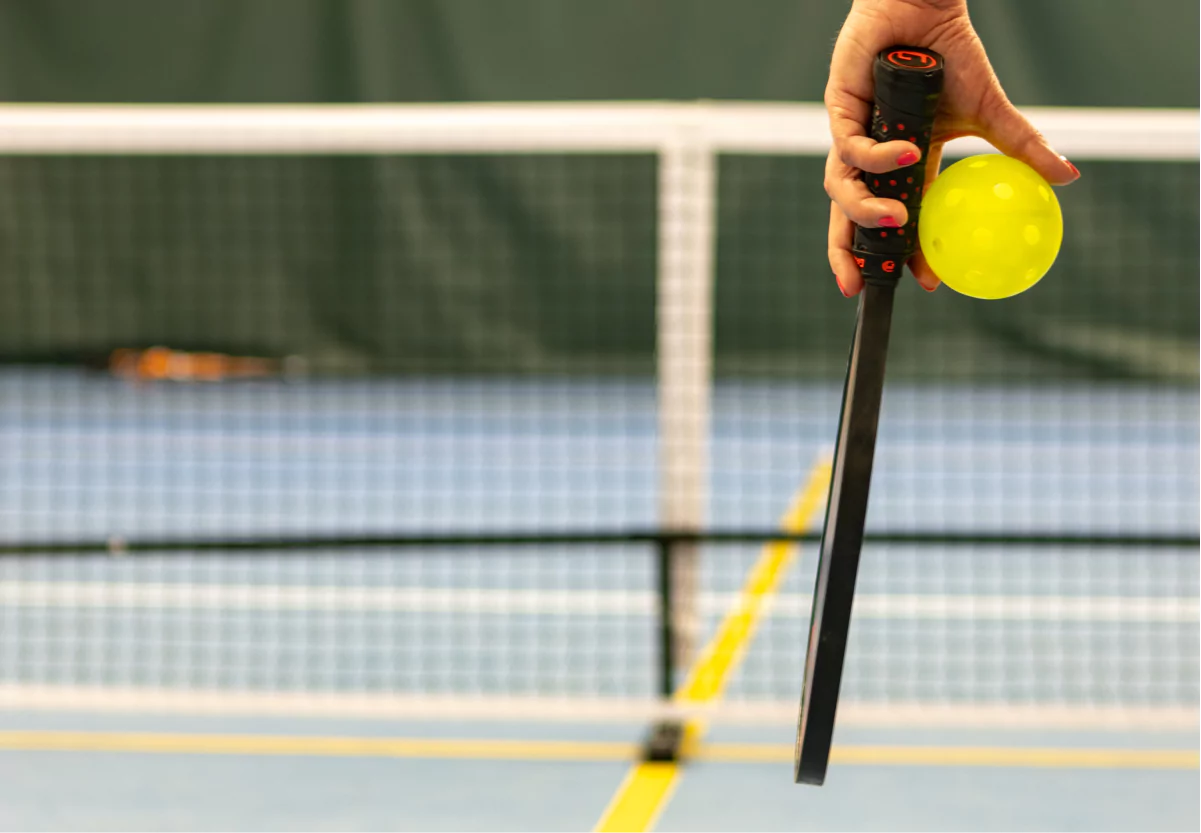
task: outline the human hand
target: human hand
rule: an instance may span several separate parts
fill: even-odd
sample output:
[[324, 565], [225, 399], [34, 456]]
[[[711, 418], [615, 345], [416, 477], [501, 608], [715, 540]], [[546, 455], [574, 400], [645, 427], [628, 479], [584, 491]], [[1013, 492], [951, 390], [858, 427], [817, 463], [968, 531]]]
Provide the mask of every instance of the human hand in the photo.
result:
[[[841, 291], [848, 298], [861, 291], [864, 282], [851, 252], [855, 224], [867, 228], [904, 226], [909, 215], [900, 201], [873, 197], [861, 179], [861, 172], [883, 173], [916, 164], [921, 150], [909, 141], [876, 142], [866, 132], [874, 97], [872, 66], [880, 50], [896, 44], [929, 48], [943, 55], [948, 69], [932, 132], [926, 170], [926, 187], [937, 175], [944, 142], [963, 136], [980, 136], [1002, 152], [1025, 162], [1052, 184], [1067, 184], [1080, 177], [1077, 168], [1051, 148], [1044, 138], [1010, 102], [998, 80], [968, 16], [966, 0], [855, 0], [836, 42], [825, 97], [833, 142], [825, 170], [825, 188], [832, 201], [828, 246], [829, 262]], [[940, 282], [919, 251], [908, 260], [910, 270], [924, 290], [935, 291]]]

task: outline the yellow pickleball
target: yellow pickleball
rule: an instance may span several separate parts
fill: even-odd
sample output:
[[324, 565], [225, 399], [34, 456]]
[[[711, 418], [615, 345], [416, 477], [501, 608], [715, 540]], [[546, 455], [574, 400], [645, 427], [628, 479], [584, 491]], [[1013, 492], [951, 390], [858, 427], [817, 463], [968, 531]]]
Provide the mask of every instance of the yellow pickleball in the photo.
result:
[[928, 264], [946, 285], [962, 294], [981, 299], [1001, 299], [1027, 291], [1048, 272], [1059, 252], [1063, 234], [1062, 212], [1052, 187], [1027, 164], [1003, 155], [990, 154], [964, 158], [940, 173], [923, 198], [919, 220], [919, 241]]

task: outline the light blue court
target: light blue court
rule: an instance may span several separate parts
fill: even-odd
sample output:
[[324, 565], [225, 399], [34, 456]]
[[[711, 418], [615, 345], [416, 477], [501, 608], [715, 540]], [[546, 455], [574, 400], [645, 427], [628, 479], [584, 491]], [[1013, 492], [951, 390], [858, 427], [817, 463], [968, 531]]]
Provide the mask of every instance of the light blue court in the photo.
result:
[[[618, 760], [499, 760], [465, 753], [459, 758], [366, 755], [60, 751], [0, 751], [0, 825], [3, 829], [174, 830], [589, 830], [595, 823], [629, 766]], [[689, 765], [657, 825], [658, 830], [818, 830], [863, 829], [930, 830], [1189, 830], [1198, 827], [1201, 802], [1196, 765], [1196, 732], [1108, 732], [891, 729], [841, 729], [836, 742], [849, 749], [880, 743], [902, 748], [1043, 749], [1129, 752], [1150, 749], [1185, 760], [1156, 766], [949, 766], [878, 764], [833, 765], [826, 786], [815, 788], [792, 785], [790, 762], [726, 762], [702, 760]], [[498, 739], [635, 746], [643, 728], [634, 724], [323, 720], [21, 713], [0, 713], [0, 740], [9, 740], [14, 726], [27, 733], [53, 731], [76, 739], [104, 732], [130, 737], [238, 737], [304, 739], [468, 738], [478, 745]], [[791, 725], [714, 732], [713, 749], [750, 742], [788, 756]]]
[[[420, 551], [374, 550], [0, 558], [0, 828], [590, 829], [629, 766], [587, 744], [636, 745], [647, 725], [621, 711], [655, 697], [657, 600], [651, 548], [593, 545]], [[1195, 757], [1104, 757], [1095, 751], [1197, 752], [1199, 555], [1194, 547], [883, 546], [864, 551], [839, 740], [849, 747], [982, 749], [979, 765], [870, 762], [836, 765], [824, 789], [792, 787], [787, 752], [800, 685], [815, 558], [803, 547], [731, 682], [710, 740], [729, 755], [691, 763], [659, 829], [1196, 829], [1199, 794]], [[643, 381], [413, 380], [139, 387], [70, 371], [8, 371], [0, 374], [0, 542], [222, 536], [625, 529], [654, 526], [659, 498], [655, 388]], [[1196, 536], [1200, 501], [1197, 392], [1137, 386], [951, 387], [891, 385], [886, 393], [871, 518], [875, 530]], [[713, 526], [773, 528], [833, 437], [839, 386], [718, 382], [713, 399], [707, 505]], [[576, 743], [557, 760], [491, 759], [481, 753], [321, 754], [319, 742], [272, 754], [263, 738], [349, 738]], [[702, 641], [733, 606], [759, 547], [723, 544], [702, 548], [697, 600]], [[1059, 750], [1058, 764], [999, 763], [997, 749]], [[201, 737], [246, 736], [253, 751], [198, 752]], [[183, 738], [168, 752], [134, 749], [144, 736]], [[316, 702], [363, 706], [356, 719], [314, 708]], [[739, 743], [778, 761], [728, 759]], [[96, 733], [115, 735], [117, 748], [85, 749]], [[915, 705], [934, 716], [930, 725], [907, 725]]]
[[[653, 384], [640, 381], [551, 382], [520, 379], [282, 382], [187, 386], [152, 384], [136, 388], [100, 374], [11, 370], [0, 373], [0, 510], [4, 540], [252, 534], [618, 529], [657, 523], [658, 480], [656, 402]], [[1198, 519], [1198, 397], [1193, 389], [1065, 384], [1038, 387], [890, 386], [885, 397], [872, 508], [873, 526], [897, 530], [1196, 534]], [[718, 381], [713, 394], [709, 484], [710, 522], [716, 526], [771, 526], [833, 437], [840, 386]]]

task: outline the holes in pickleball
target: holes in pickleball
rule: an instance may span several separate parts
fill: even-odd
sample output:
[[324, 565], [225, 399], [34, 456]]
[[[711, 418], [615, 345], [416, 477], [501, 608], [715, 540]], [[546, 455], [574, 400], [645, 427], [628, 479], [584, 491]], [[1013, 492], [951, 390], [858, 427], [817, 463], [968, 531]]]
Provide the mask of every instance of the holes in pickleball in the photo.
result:
[[981, 281], [983, 278], [983, 273], [979, 270], [974, 269], [967, 271], [964, 275], [964, 280], [975, 283]]
[[968, 164], [970, 168], [982, 168], [988, 165], [988, 159], [977, 159]]
[[965, 195], [964, 189], [954, 188], [947, 194], [945, 201], [946, 207], [955, 207], [962, 201]]
[[1004, 182], [994, 184], [993, 191], [998, 198], [1005, 200], [1012, 198], [1014, 191], [1011, 185]]
[[1038, 244], [1041, 239], [1041, 233], [1038, 227], [1032, 224], [1027, 224], [1023, 230], [1023, 238], [1027, 244], [1033, 246]]
[[972, 234], [972, 244], [975, 249], [986, 252], [991, 250], [993, 246], [993, 232], [989, 229], [981, 227], [974, 230]]
[[1025, 281], [1032, 282], [1038, 279], [1039, 275], [1039, 269], [1032, 267], [1026, 270], [1025, 275]]
[[942, 253], [945, 247], [944, 240], [940, 237], [935, 237], [932, 241], [932, 245], [934, 252], [938, 253]]
[[1051, 196], [1050, 191], [1046, 187], [1042, 185], [1038, 185], [1037, 190], [1039, 194], [1045, 202], [1050, 202]]

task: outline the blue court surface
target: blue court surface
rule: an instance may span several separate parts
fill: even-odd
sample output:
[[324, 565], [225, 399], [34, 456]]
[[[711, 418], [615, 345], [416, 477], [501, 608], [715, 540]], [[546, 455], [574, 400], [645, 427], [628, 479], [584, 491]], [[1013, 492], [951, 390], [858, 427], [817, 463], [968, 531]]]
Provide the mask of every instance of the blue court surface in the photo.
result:
[[[0, 543], [111, 540], [114, 553], [0, 558], [0, 827], [7, 829], [592, 829], [628, 773], [655, 706], [657, 608], [654, 549], [635, 544], [171, 553], [119, 557], [121, 540], [241, 536], [617, 530], [654, 527], [659, 511], [659, 430], [654, 386], [645, 381], [411, 380], [136, 386], [74, 371], [10, 370], [0, 374]], [[657, 820], [657, 830], [936, 829], [1198, 829], [1199, 572], [1196, 546], [1094, 545], [873, 545], [864, 550], [834, 763], [822, 789], [792, 785], [791, 752], [816, 558], [802, 545], [732, 673], [707, 735]], [[1106, 384], [1050, 387], [893, 386], [886, 393], [870, 522], [874, 530], [1187, 537], [1199, 528], [1197, 391]], [[828, 451], [838, 413], [838, 385], [720, 382], [713, 395], [706, 497], [710, 526], [773, 528]], [[697, 576], [698, 648], [736, 606], [760, 545], [703, 546]]]
[[[79, 746], [96, 733], [123, 733], [119, 739], [193, 737], [199, 742], [156, 752], [53, 749], [43, 735], [41, 750], [14, 750], [9, 731], [0, 731], [7, 748], [0, 756], [0, 825], [5, 829], [587, 830], [593, 827], [630, 766], [623, 760], [600, 757], [590, 746], [633, 747], [642, 734], [639, 726], [482, 721], [474, 723], [274, 719], [71, 715], [30, 713], [3, 714], [4, 726], [45, 735], [44, 726]], [[715, 733], [711, 746], [717, 752], [749, 736], [775, 761], [697, 761], [688, 765], [656, 828], [662, 830], [820, 830], [845, 829], [952, 830], [1196, 830], [1199, 805], [1196, 732], [845, 729], [837, 740], [846, 747], [888, 744], [900, 748], [1051, 749], [1076, 751], [1078, 761], [1065, 764], [934, 765], [921, 763], [834, 764], [825, 787], [800, 787], [791, 783], [790, 726]], [[390, 755], [372, 750], [331, 754], [318, 744], [284, 753], [200, 751], [204, 739], [233, 733], [259, 741], [266, 739], [436, 738], [469, 740], [453, 758], [434, 753]], [[511, 739], [530, 746], [547, 737], [565, 747], [559, 759], [530, 760], [489, 757], [488, 739]], [[1096, 749], [1128, 751], [1126, 761], [1106, 762]], [[1157, 760], [1147, 763], [1145, 750], [1156, 750]]]

